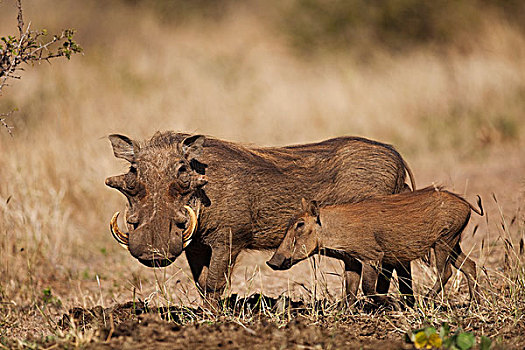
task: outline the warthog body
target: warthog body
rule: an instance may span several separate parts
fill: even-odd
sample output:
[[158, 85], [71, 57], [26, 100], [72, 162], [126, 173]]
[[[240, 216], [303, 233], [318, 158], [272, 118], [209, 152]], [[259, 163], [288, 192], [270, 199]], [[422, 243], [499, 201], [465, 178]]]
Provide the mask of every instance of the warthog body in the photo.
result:
[[[434, 295], [445, 285], [452, 274], [450, 264], [461, 270], [467, 278], [471, 300], [478, 297], [475, 292], [476, 264], [462, 252], [460, 245], [461, 235], [470, 218], [471, 209], [482, 215], [481, 200], [478, 198], [479, 211], [458, 195], [433, 187], [428, 187], [417, 191], [366, 199], [357, 203], [319, 207], [315, 201], [308, 203], [303, 199], [302, 211], [291, 220], [284, 240], [267, 264], [274, 269], [287, 269], [298, 262], [316, 253], [325, 251], [329, 254], [337, 255], [344, 261], [350, 257], [363, 262], [377, 261], [387, 265], [407, 265], [412, 261], [423, 257], [433, 248], [435, 252], [435, 262], [439, 276], [430, 293]], [[408, 291], [406, 284], [411, 288], [411, 279], [400, 283], [400, 289], [405, 284], [402, 294]], [[355, 298], [357, 289], [347, 290], [351, 299]], [[378, 284], [378, 293], [385, 293], [389, 290]], [[408, 303], [413, 303], [413, 296], [409, 295]]]
[[[392, 146], [357, 137], [340, 137], [317, 143], [283, 147], [262, 147], [249, 146], [208, 137], [168, 132], [155, 134], [149, 141], [141, 144], [121, 135], [110, 135], [115, 156], [131, 162], [130, 173], [106, 179], [108, 186], [117, 188], [128, 197], [127, 223], [129, 242], [123, 239], [131, 254], [147, 266], [164, 266], [172, 262], [183, 250], [186, 240], [182, 235], [194, 235], [185, 251], [194, 278], [201, 289], [214, 296], [224, 288], [229, 265], [234, 263], [240, 252], [245, 249], [276, 249], [283, 238], [289, 217], [297, 210], [302, 197], [315, 198], [325, 205], [363, 200], [365, 197], [398, 193], [405, 189], [405, 171], [410, 172], [401, 156]], [[198, 224], [189, 234], [190, 209], [196, 213]], [[354, 272], [353, 278], [361, 278]]]

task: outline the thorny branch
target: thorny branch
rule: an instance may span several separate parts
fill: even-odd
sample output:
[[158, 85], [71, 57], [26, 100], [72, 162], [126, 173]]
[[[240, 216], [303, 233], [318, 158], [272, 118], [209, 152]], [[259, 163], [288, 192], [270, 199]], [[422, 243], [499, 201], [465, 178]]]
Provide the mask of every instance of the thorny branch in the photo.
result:
[[[31, 22], [24, 28], [22, 4], [21, 0], [17, 0], [18, 13], [17, 17], [18, 37], [9, 35], [5, 37], [0, 37], [0, 97], [2, 94], [2, 89], [6, 86], [9, 79], [20, 79], [20, 75], [16, 72], [25, 70], [21, 64], [32, 64], [44, 61], [48, 62], [52, 59], [59, 57], [65, 57], [70, 60], [71, 55], [82, 52], [82, 49], [73, 39], [75, 31], [71, 29], [65, 29], [60, 34], [49, 37], [47, 30], [31, 30]], [[5, 121], [13, 112], [0, 114], [0, 124], [5, 126], [11, 135], [11, 128]], [[53, 49], [53, 44], [59, 44], [58, 48]]]
[[0, 116], [0, 124], [5, 127], [10, 135], [12, 136], [12, 131], [13, 127], [8, 125], [6, 121], [5, 120], [15, 112], [13, 111], [12, 111], [8, 113], [1, 113]]

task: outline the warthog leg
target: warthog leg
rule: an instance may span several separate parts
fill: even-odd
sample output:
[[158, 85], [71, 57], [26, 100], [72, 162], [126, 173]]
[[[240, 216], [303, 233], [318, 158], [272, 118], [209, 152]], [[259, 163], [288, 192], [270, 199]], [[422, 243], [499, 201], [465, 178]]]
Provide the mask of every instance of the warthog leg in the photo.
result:
[[230, 281], [231, 272], [240, 251], [232, 251], [228, 245], [221, 245], [217, 247], [210, 247], [198, 242], [194, 242], [187, 247], [186, 255], [195, 281], [204, 299], [204, 305], [213, 311], [218, 311], [218, 303], [223, 292], [226, 286]]
[[378, 275], [376, 287], [376, 295], [373, 300], [378, 304], [387, 304], [387, 299], [386, 294], [387, 294], [390, 286], [390, 282], [394, 268], [394, 266], [389, 264], [381, 263], [378, 269]]
[[394, 265], [388, 264], [382, 264], [379, 268], [378, 278], [376, 290], [377, 296], [374, 298], [376, 303], [380, 304], [384, 304], [388, 303], [388, 299], [386, 295], [389, 289], [392, 275], [394, 270], [396, 270], [399, 284], [399, 290], [406, 305], [411, 307], [414, 305], [415, 301], [413, 293], [411, 269], [410, 261], [405, 263], [399, 263]]
[[186, 248], [185, 253], [195, 282], [200, 292], [200, 293], [204, 294], [205, 290], [206, 281], [211, 258], [211, 248], [197, 241], [195, 241]]
[[476, 278], [476, 264], [462, 252], [459, 241], [458, 241], [455, 246], [450, 259], [454, 267], [462, 271], [466, 277], [469, 289], [470, 297], [470, 301], [475, 300], [479, 305], [479, 295], [477, 283]]
[[442, 289], [443, 287], [448, 281], [452, 275], [451, 265], [449, 259], [451, 248], [448, 244], [448, 242], [438, 241], [435, 246], [436, 267], [438, 275], [436, 281], [434, 285], [426, 297], [430, 298], [435, 297]]
[[436, 265], [438, 272], [438, 277], [435, 284], [429, 294], [429, 296], [434, 296], [438, 294], [452, 275], [451, 264], [456, 268], [462, 271], [466, 277], [469, 289], [470, 297], [470, 301], [474, 300], [479, 303], [479, 296], [476, 281], [476, 264], [463, 253], [460, 246], [460, 242], [461, 232], [453, 235], [454, 238], [447, 241], [444, 240], [436, 242], [435, 250], [436, 260]]
[[376, 295], [376, 288], [377, 278], [378, 280], [377, 272], [374, 267], [373, 267], [369, 264], [363, 264], [362, 269], [362, 286], [363, 294], [366, 296]]
[[401, 263], [395, 266], [397, 273], [399, 284], [399, 290], [406, 305], [410, 307], [414, 307], [415, 299], [413, 293], [412, 280], [411, 269], [411, 265], [410, 261], [405, 263]]
[[356, 301], [361, 275], [363, 265], [357, 260], [347, 255], [344, 260], [345, 268], [345, 286], [346, 284], [345, 293], [345, 299], [348, 306], [352, 306]]

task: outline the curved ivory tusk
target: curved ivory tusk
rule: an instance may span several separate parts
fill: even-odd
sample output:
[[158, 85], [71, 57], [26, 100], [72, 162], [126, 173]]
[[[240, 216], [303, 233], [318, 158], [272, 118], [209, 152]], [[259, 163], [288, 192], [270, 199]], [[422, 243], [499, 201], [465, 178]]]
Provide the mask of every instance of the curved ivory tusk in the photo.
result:
[[113, 236], [117, 241], [120, 245], [126, 249], [128, 249], [129, 241], [129, 234], [120, 230], [117, 223], [117, 219], [119, 215], [119, 212], [116, 212], [113, 216], [110, 222], [110, 230]]
[[196, 229], [197, 225], [197, 216], [194, 211], [190, 206], [186, 205], [183, 207], [187, 210], [190, 217], [190, 223], [187, 229], [183, 232], [182, 236], [183, 240], [183, 249], [187, 247], [191, 241], [192, 236], [194, 233]]

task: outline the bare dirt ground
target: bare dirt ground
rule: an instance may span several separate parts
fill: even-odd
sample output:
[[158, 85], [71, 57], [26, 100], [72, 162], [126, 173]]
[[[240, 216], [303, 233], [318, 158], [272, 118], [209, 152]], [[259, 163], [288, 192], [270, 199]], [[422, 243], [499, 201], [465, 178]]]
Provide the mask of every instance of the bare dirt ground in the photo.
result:
[[[397, 348], [404, 347], [403, 342], [398, 339], [390, 340], [383, 336], [378, 336], [377, 329], [393, 330], [393, 326], [380, 318], [370, 321], [370, 315], [357, 316], [351, 319], [339, 314], [339, 320], [324, 318], [320, 314], [318, 324], [312, 324], [310, 315], [302, 315], [308, 310], [303, 306], [297, 306], [289, 310], [292, 320], [279, 325], [254, 303], [260, 302], [260, 295], [255, 295], [249, 302], [240, 301], [244, 306], [244, 311], [253, 314], [253, 321], [241, 324], [226, 316], [213, 322], [203, 322], [182, 326], [178, 325], [180, 318], [191, 317], [199, 317], [202, 310], [190, 310], [174, 307], [168, 309], [145, 312], [142, 304], [134, 309], [133, 303], [122, 304], [106, 310], [74, 310], [71, 317], [64, 316], [63, 322], [67, 324], [73, 319], [79, 324], [88, 327], [94, 323], [100, 324], [99, 335], [106, 348], [162, 347], [181, 348], [188, 346], [195, 348], [243, 348], [247, 347], [266, 348], [291, 348], [295, 347], [318, 348], [364, 347], [369, 348]], [[102, 318], [119, 319], [119, 322], [113, 325]], [[264, 301], [269, 307], [273, 301], [268, 299]], [[172, 322], [165, 321], [170, 318]]]
[[[341, 348], [362, 349], [410, 349], [414, 346], [405, 342], [403, 328], [410, 327], [407, 311], [371, 310], [364, 305], [359, 305], [360, 311], [323, 309], [322, 301], [315, 307], [299, 302], [289, 303], [278, 313], [279, 300], [257, 294], [247, 298], [230, 297], [220, 316], [213, 316], [203, 309], [175, 306], [169, 307], [151, 308], [139, 301], [117, 304], [105, 309], [100, 306], [89, 309], [76, 307], [56, 320], [56, 326], [64, 332], [85, 333], [90, 334], [89, 339], [80, 340], [66, 337], [27, 338], [23, 344], [11, 340], [3, 343], [3, 347], [18, 347], [67, 348], [80, 345], [84, 348], [125, 349], [178, 349], [186, 348], [207, 349], [224, 348], [239, 349], [248, 347], [266, 349], [300, 348], [305, 349], [337, 349]], [[482, 330], [487, 334], [494, 333], [498, 339], [493, 348], [520, 349], [525, 346], [525, 322], [502, 324], [496, 314], [487, 316], [482, 320], [464, 304], [453, 307], [446, 312], [453, 312], [457, 322], [456, 326], [475, 332]]]

